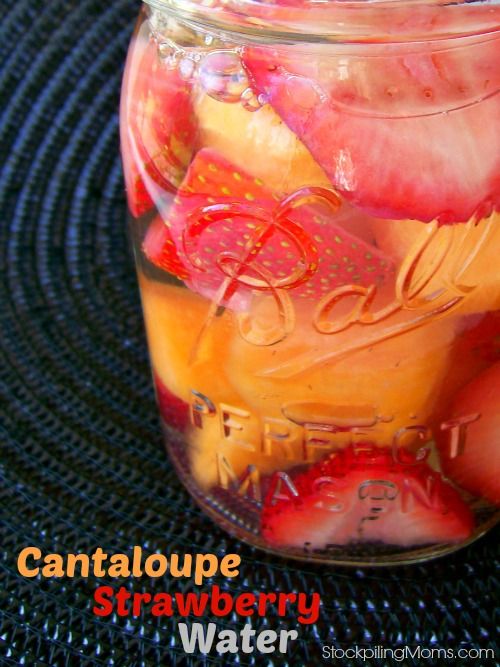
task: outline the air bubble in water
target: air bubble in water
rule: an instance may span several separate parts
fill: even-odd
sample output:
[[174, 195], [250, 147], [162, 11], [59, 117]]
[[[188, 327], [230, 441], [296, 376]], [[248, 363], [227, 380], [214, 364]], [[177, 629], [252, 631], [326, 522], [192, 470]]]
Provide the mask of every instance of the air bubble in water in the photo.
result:
[[249, 111], [253, 112], [258, 110], [268, 102], [263, 94], [256, 95], [252, 88], [248, 88], [241, 94], [241, 102], [244, 108]]
[[181, 78], [187, 81], [192, 80], [194, 77], [197, 66], [196, 62], [192, 58], [184, 57], [178, 61], [178, 70]]
[[232, 51], [224, 51], [213, 51], [206, 56], [200, 66], [199, 73], [201, 84], [209, 96], [219, 101], [230, 103], [234, 103], [239, 102], [243, 92], [248, 88], [248, 79], [238, 54]]

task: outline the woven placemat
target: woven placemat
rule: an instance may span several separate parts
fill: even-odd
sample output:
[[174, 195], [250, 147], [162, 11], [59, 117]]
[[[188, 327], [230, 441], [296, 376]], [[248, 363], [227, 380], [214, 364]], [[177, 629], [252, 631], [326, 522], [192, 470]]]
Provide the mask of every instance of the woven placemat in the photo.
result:
[[[232, 540], [198, 510], [179, 483], [164, 452], [153, 399], [136, 282], [126, 240], [123, 186], [118, 151], [118, 99], [122, 67], [138, 4], [130, 0], [3, 0], [0, 30], [1, 157], [0, 210], [2, 360], [0, 370], [2, 464], [0, 589], [1, 601], [0, 656], [5, 665], [114, 665], [125, 666], [223, 664], [320, 665], [322, 644], [369, 646], [495, 647], [494, 609], [498, 591], [495, 564], [497, 539], [493, 534], [453, 556], [424, 565], [386, 570], [353, 570], [301, 565], [268, 556]], [[318, 624], [301, 628], [299, 638], [288, 657], [242, 655], [238, 658], [187, 658], [180, 648], [176, 628], [179, 618], [97, 619], [90, 610], [96, 579], [24, 579], [17, 574], [16, 556], [24, 546], [35, 544], [45, 553], [92, 552], [98, 545], [111, 552], [125, 552], [140, 544], [147, 552], [239, 552], [244, 562], [238, 580], [216, 582], [231, 591], [318, 591], [324, 601]], [[179, 590], [179, 582], [166, 578], [124, 583], [135, 590]], [[270, 618], [253, 624], [256, 629], [295, 626], [294, 614], [287, 619]], [[363, 661], [353, 658], [335, 664], [386, 665], [384, 660]], [[218, 624], [241, 629], [244, 620], [232, 617]], [[181, 590], [197, 590], [189, 580]], [[422, 664], [417, 658], [403, 664]]]

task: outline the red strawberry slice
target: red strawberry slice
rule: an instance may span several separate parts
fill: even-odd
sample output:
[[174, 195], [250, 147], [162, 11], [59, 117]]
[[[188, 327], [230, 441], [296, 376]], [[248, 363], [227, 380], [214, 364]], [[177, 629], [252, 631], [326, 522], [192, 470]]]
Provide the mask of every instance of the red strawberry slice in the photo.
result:
[[494, 363], [500, 361], [500, 311], [493, 311], [491, 312], [474, 314], [463, 317], [463, 330], [457, 342], [457, 360], [465, 357], [463, 356], [471, 355], [486, 366]]
[[482, 41], [467, 39], [458, 47], [447, 42], [437, 50], [436, 44], [351, 46], [327, 55], [319, 51], [308, 58], [297, 48], [274, 49], [250, 46], [245, 50], [244, 61], [258, 93], [264, 93], [276, 111], [305, 144], [344, 197], [370, 214], [387, 218], [409, 218], [424, 221], [438, 219], [443, 223], [468, 220], [475, 213], [483, 215], [500, 206], [500, 134], [495, 127], [500, 111], [500, 69], [500, 39], [488, 37]]
[[148, 260], [158, 267], [182, 280], [189, 278], [189, 273], [180, 259], [169, 228], [164, 222], [160, 216], [157, 216], [151, 225], [145, 238], [143, 245], [143, 251]]
[[500, 505], [500, 412], [498, 408], [498, 402], [500, 394], [500, 363], [499, 361], [473, 380], [458, 394], [451, 409], [449, 418], [444, 422], [439, 443], [443, 470], [459, 486], [480, 498], [484, 498], [496, 505]]
[[163, 420], [169, 425], [180, 431], [185, 430], [190, 422], [190, 408], [188, 404], [168, 390], [156, 374], [154, 374], [154, 379], [157, 401], [160, 413]]
[[[201, 149], [193, 161], [170, 209], [163, 212], [163, 220], [157, 218], [148, 230], [143, 247], [148, 258], [162, 268], [181, 262], [189, 275], [188, 285], [197, 292], [210, 297], [226, 285], [227, 290], [220, 302], [226, 301], [236, 290], [240, 296], [253, 290], [269, 290], [270, 286], [291, 290], [294, 296], [316, 298], [341, 285], [382, 285], [394, 272], [394, 265], [389, 258], [370, 244], [346, 231], [351, 221], [359, 227], [360, 217], [341, 203], [336, 194], [323, 188], [305, 188], [285, 198], [268, 190], [261, 181], [238, 169], [212, 149]], [[182, 272], [176, 267], [176, 276]]]
[[147, 165], [140, 166], [141, 160], [133, 157], [130, 139], [128, 135], [129, 129], [123, 128], [121, 132], [121, 152], [128, 206], [130, 211], [134, 217], [139, 217], [145, 213], [153, 207], [153, 202], [150, 194], [147, 189], [141, 174], [141, 170], [147, 171]]
[[262, 516], [262, 535], [272, 545], [324, 550], [329, 545], [342, 545], [359, 542], [379, 542], [407, 547], [435, 543], [457, 542], [465, 539], [472, 533], [473, 517], [458, 493], [424, 462], [409, 454], [399, 454], [400, 461], [396, 461], [390, 450], [377, 448], [370, 444], [357, 444], [332, 455], [303, 472], [290, 478], [282, 473], [275, 473], [265, 500]]
[[156, 43], [150, 41], [144, 45], [138, 42], [126, 70], [123, 97], [122, 154], [129, 207], [133, 215], [137, 217], [152, 209], [154, 201], [165, 191], [173, 192], [182, 180], [192, 154], [196, 128], [188, 84], [180, 76], [177, 69], [168, 67], [158, 56]]

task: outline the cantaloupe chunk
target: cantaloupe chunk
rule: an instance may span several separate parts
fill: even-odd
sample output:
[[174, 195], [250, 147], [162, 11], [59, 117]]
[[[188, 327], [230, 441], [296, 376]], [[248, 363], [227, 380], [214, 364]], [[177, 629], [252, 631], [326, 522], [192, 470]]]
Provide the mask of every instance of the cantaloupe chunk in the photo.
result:
[[[419, 438], [417, 426], [433, 426], [444, 400], [476, 372], [476, 365], [467, 361], [460, 373], [454, 373], [452, 383], [448, 382], [449, 367], [459, 329], [459, 319], [451, 317], [431, 320], [423, 326], [412, 328], [400, 335], [393, 335], [396, 326], [409, 326], [415, 317], [415, 312], [403, 311], [372, 325], [356, 324], [339, 333], [329, 334], [319, 333], [313, 326], [313, 313], [308, 303], [296, 303], [296, 321], [293, 330], [281, 343], [268, 347], [260, 347], [246, 341], [240, 336], [233, 337], [225, 371], [235, 389], [255, 412], [277, 418], [290, 417], [299, 422], [338, 424], [338, 432], [331, 437], [332, 446], [345, 445], [351, 442], [367, 441], [389, 447], [400, 428], [409, 429], [400, 440], [406, 445]], [[270, 296], [257, 297], [253, 326], [265, 328], [278, 325], [278, 314]]]
[[214, 401], [221, 400], [230, 393], [229, 384], [221, 369], [221, 361], [225, 353], [225, 340], [230, 337], [233, 324], [229, 313], [216, 317], [201, 338], [201, 344], [196, 345], [210, 308], [210, 301], [184, 288], [150, 280], [141, 275], [140, 280], [141, 296], [150, 356], [152, 367], [168, 390], [187, 403], [191, 402], [193, 389], [202, 392]]
[[423, 247], [427, 238], [428, 245], [418, 264], [418, 269], [413, 278], [415, 285], [420, 277], [433, 275], [422, 294], [430, 294], [435, 290], [454, 283], [465, 288], [473, 288], [463, 301], [458, 310], [461, 313], [470, 313], [500, 309], [500, 273], [497, 269], [498, 257], [500, 246], [500, 213], [496, 213], [476, 224], [472, 222], [437, 227], [436, 223], [424, 223], [412, 220], [373, 220], [372, 225], [377, 245], [400, 264], [419, 247]]
[[195, 106], [199, 129], [198, 141], [200, 148], [209, 147], [215, 150], [238, 167], [262, 181], [268, 189], [282, 193], [290, 193], [302, 187], [310, 185], [331, 187], [331, 182], [304, 145], [275, 112], [269, 104], [252, 113], [239, 104], [230, 104], [217, 101], [205, 94], [200, 96]]
[[[266, 429], [259, 414], [253, 412], [236, 391], [224, 371], [225, 362], [232, 340], [237, 335], [234, 317], [227, 311], [215, 319], [199, 340], [210, 306], [208, 300], [183, 288], [150, 280], [140, 275], [141, 295], [152, 368], [157, 377], [169, 392], [189, 405], [209, 399], [213, 406], [213, 411], [209, 410], [202, 414], [197, 425], [193, 424], [185, 432], [192, 475], [202, 490], [218, 484], [229, 485], [248, 471], [248, 466], [257, 465], [260, 472], [271, 472], [283, 466], [291, 457], [289, 450], [275, 443], [273, 447], [265, 442], [262, 433]], [[197, 399], [192, 390], [200, 393], [203, 398]]]

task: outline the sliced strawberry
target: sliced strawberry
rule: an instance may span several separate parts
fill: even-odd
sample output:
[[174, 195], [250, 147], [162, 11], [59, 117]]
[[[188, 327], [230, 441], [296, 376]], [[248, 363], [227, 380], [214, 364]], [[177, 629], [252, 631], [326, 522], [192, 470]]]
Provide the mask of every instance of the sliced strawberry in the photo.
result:
[[234, 285], [228, 287], [227, 297], [232, 291], [268, 290], [272, 287], [291, 290], [295, 296], [316, 298], [340, 285], [382, 285], [394, 272], [394, 264], [374, 246], [347, 232], [351, 218], [359, 226], [359, 218], [348, 206], [343, 206], [333, 191], [322, 188], [304, 188], [285, 198], [268, 190], [261, 181], [247, 174], [211, 149], [203, 149], [198, 152], [189, 169], [171, 208], [163, 213], [164, 222], [158, 218], [151, 226], [146, 236], [144, 248], [148, 258], [162, 268], [181, 262], [189, 275], [188, 284], [197, 292], [210, 297], [234, 276]]
[[143, 43], [138, 41], [131, 53], [131, 60], [125, 73], [123, 99], [122, 154], [129, 207], [134, 216], [142, 215], [153, 207], [153, 201], [160, 197], [163, 191], [173, 192], [183, 178], [191, 157], [195, 140], [196, 128], [189, 86], [180, 76], [177, 69], [169, 66], [158, 57], [157, 46], [153, 41]]
[[142, 247], [145, 255], [153, 264], [182, 280], [188, 278], [189, 274], [179, 257], [169, 228], [164, 222], [160, 216], [157, 216], [151, 225], [146, 236]]
[[500, 310], [490, 312], [465, 316], [463, 323], [463, 330], [457, 342], [457, 358], [460, 359], [467, 355], [471, 355], [485, 366], [500, 361]]
[[339, 48], [337, 53], [319, 51], [307, 58], [298, 48], [273, 49], [261, 47], [247, 47], [243, 58], [257, 92], [264, 94], [277, 112], [307, 147], [340, 192], [350, 201], [372, 215], [389, 218], [409, 218], [424, 221], [438, 219], [442, 222], [466, 221], [474, 214], [484, 215], [500, 204], [500, 135], [495, 126], [500, 113], [500, 71], [497, 65], [500, 58], [500, 39], [488, 37], [482, 41], [467, 39], [458, 47], [447, 42], [437, 50], [436, 44], [408, 45], [379, 45]]
[[400, 461], [396, 461], [390, 450], [377, 448], [370, 444], [357, 444], [334, 454], [303, 472], [289, 478], [280, 473], [275, 474], [265, 500], [262, 516], [262, 535], [272, 546], [290, 546], [311, 549], [324, 549], [331, 545], [341, 545], [358, 542], [379, 542], [407, 547], [434, 543], [457, 542], [465, 539], [472, 533], [473, 517], [458, 493], [424, 462], [408, 454], [399, 454]]
[[189, 424], [190, 420], [189, 412], [190, 408], [188, 404], [168, 390], [156, 374], [154, 374], [154, 380], [158, 406], [162, 419], [169, 425], [182, 432]]
[[[134, 217], [139, 217], [151, 209], [154, 205], [150, 194], [147, 189], [141, 174], [140, 161], [135, 159], [132, 154], [131, 143], [127, 129], [122, 129], [121, 138], [121, 151], [128, 206], [130, 211]], [[145, 164], [142, 169], [146, 170]]]
[[500, 394], [500, 363], [499, 361], [472, 381], [458, 394], [451, 409], [449, 418], [444, 422], [439, 442], [443, 470], [459, 486], [480, 498], [484, 498], [496, 505], [500, 504], [500, 412], [498, 408], [498, 402]]

